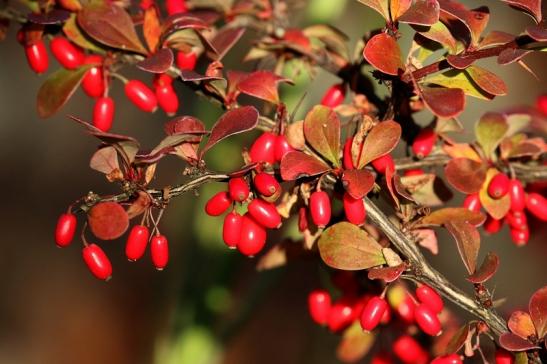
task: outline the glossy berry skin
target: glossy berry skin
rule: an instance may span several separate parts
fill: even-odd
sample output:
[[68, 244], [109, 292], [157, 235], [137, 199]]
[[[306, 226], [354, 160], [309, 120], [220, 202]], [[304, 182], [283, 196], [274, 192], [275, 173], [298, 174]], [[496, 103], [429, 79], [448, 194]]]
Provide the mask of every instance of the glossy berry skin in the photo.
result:
[[415, 155], [420, 159], [425, 157], [429, 155], [433, 149], [436, 141], [437, 136], [432, 128], [423, 128], [419, 133], [414, 140], [412, 146], [412, 150]]
[[166, 9], [169, 16], [176, 14], [188, 12], [188, 8], [185, 0], [166, 0]]
[[285, 155], [289, 152], [294, 150], [289, 144], [286, 137], [283, 135], [278, 135], [276, 138], [274, 148], [274, 157], [277, 162], [280, 162]]
[[343, 167], [346, 169], [354, 169], [353, 159], [352, 156], [351, 149], [353, 141], [353, 138], [347, 138], [343, 148]]
[[432, 360], [430, 364], [462, 364], [463, 362], [458, 354], [449, 354], [451, 355], [439, 356]]
[[279, 183], [274, 176], [268, 173], [263, 172], [259, 172], [254, 178], [253, 183], [257, 191], [262, 195], [268, 197], [273, 195], [279, 191], [281, 187]]
[[377, 172], [381, 174], [385, 174], [388, 167], [393, 171], [395, 170], [395, 167], [393, 159], [391, 155], [387, 154], [374, 160], [371, 163], [373, 167]]
[[328, 328], [333, 332], [337, 332], [341, 330], [350, 325], [354, 318], [353, 309], [352, 305], [348, 302], [344, 300], [340, 300], [334, 303], [330, 309], [327, 321]]
[[25, 53], [28, 63], [30, 67], [35, 73], [40, 74], [46, 72], [48, 68], [49, 64], [49, 60], [47, 50], [45, 44], [43, 40], [39, 40], [31, 44], [25, 46]]
[[403, 174], [403, 176], [407, 177], [416, 176], [420, 176], [425, 174], [425, 172], [421, 169], [408, 169], [410, 170], [406, 170]]
[[420, 304], [415, 308], [414, 315], [417, 324], [423, 332], [429, 335], [434, 336], [438, 336], [442, 332], [442, 328], [440, 322], [432, 308], [425, 304]]
[[155, 88], [155, 92], [157, 100], [159, 105], [164, 111], [168, 116], [174, 116], [179, 108], [179, 100], [171, 84], [167, 84], [165, 85], [160, 85]]
[[107, 281], [111, 278], [112, 272], [112, 266], [110, 261], [102, 249], [98, 245], [94, 244], [89, 244], [83, 248], [82, 254], [84, 261], [92, 274], [98, 279]]
[[526, 207], [529, 212], [537, 218], [543, 221], [547, 221], [547, 199], [538, 193], [533, 192], [526, 195]]
[[364, 203], [362, 199], [356, 199], [351, 196], [348, 192], [345, 192], [343, 196], [343, 205], [345, 214], [348, 221], [356, 225], [361, 225], [365, 222], [366, 216], [366, 212]]
[[345, 95], [345, 88], [343, 84], [337, 84], [330, 87], [325, 93], [321, 101], [322, 105], [334, 108], [340, 105], [344, 101]]
[[230, 197], [233, 201], [240, 202], [244, 201], [248, 198], [250, 191], [249, 187], [244, 179], [240, 177], [230, 179], [228, 185]]
[[529, 240], [530, 234], [528, 229], [524, 229], [510, 229], [510, 235], [513, 242], [516, 246], [523, 246], [527, 244]]
[[228, 247], [232, 249], [236, 248], [240, 240], [243, 217], [236, 212], [232, 211], [226, 215], [224, 220], [223, 227], [223, 241]]
[[494, 199], [499, 199], [505, 196], [509, 191], [510, 179], [503, 173], [497, 173], [491, 180], [488, 186], [487, 190], [490, 197]]
[[441, 297], [437, 292], [437, 291], [427, 285], [423, 284], [416, 289], [416, 296], [421, 303], [426, 305], [430, 307], [435, 313], [440, 313], [444, 307], [444, 303]]
[[115, 104], [112, 98], [108, 97], [100, 97], [95, 103], [93, 111], [93, 125], [105, 133], [111, 129], [113, 123], [115, 108]]
[[150, 249], [152, 262], [155, 268], [160, 271], [164, 269], [168, 263], [169, 257], [168, 241], [166, 237], [162, 235], [156, 235], [152, 237], [150, 244]]
[[145, 253], [149, 238], [149, 231], [147, 227], [142, 225], [135, 225], [131, 230], [128, 237], [125, 248], [125, 252], [127, 259], [131, 261], [135, 261], [141, 258]]
[[480, 212], [480, 211], [482, 207], [478, 193], [473, 193], [475, 194], [466, 195], [468, 196], [464, 199], [463, 206], [463, 207], [468, 209], [468, 210], [476, 212]]
[[145, 112], [154, 112], [157, 108], [158, 104], [157, 99], [153, 91], [149, 87], [139, 80], [129, 80], [125, 85], [125, 93], [129, 100], [136, 106], [140, 109]]
[[498, 364], [513, 364], [515, 360], [513, 355], [509, 352], [504, 349], [500, 348], [498, 348], [495, 353], [495, 363]]
[[500, 231], [503, 226], [503, 219], [496, 219], [489, 215], [488, 215], [483, 227], [486, 233], [490, 234], [494, 234]]
[[237, 247], [240, 252], [245, 255], [251, 257], [255, 255], [261, 251], [265, 245], [267, 236], [265, 228], [256, 222], [249, 214], [245, 214], [242, 219], [241, 232], [240, 239]]
[[89, 64], [96, 65], [87, 71], [84, 77], [83, 77], [81, 86], [84, 91], [89, 97], [96, 98], [103, 96], [105, 92], [105, 83], [103, 71], [102, 67], [103, 59], [100, 55], [90, 55], [85, 58], [84, 64]]
[[544, 114], [543, 115], [547, 116], [547, 95], [541, 95], [537, 98], [536, 105], [537, 107], [540, 112]]
[[509, 192], [511, 200], [511, 211], [523, 211], [526, 206], [526, 199], [524, 189], [521, 182], [516, 179], [511, 179], [509, 183]]
[[397, 306], [395, 310], [399, 317], [405, 322], [409, 324], [415, 322], [414, 314], [416, 307], [414, 300], [409, 296], [411, 295], [406, 294], [402, 302]]
[[55, 239], [57, 246], [61, 247], [65, 247], [69, 245], [73, 240], [76, 229], [77, 224], [77, 220], [74, 214], [70, 213], [66, 213], [61, 215], [58, 219], [55, 231]]
[[218, 216], [222, 214], [229, 208], [232, 203], [232, 200], [229, 195], [227, 191], [221, 191], [216, 194], [208, 200], [205, 206], [205, 212], [210, 216]]
[[510, 210], [508, 214], [506, 216], [506, 220], [511, 229], [522, 230], [528, 229], [528, 225], [527, 218], [525, 212], [521, 211], [514, 211]]
[[326, 291], [322, 290], [313, 290], [308, 296], [308, 310], [311, 317], [314, 322], [320, 325], [325, 325], [327, 324], [330, 311], [331, 307], [331, 298], [330, 294]]
[[260, 199], [253, 199], [248, 206], [248, 211], [255, 221], [266, 228], [274, 229], [280, 227], [282, 222], [281, 217], [276, 208], [274, 204], [265, 201]]
[[309, 202], [309, 206], [311, 214], [312, 220], [319, 228], [324, 228], [330, 222], [331, 216], [331, 204], [330, 199], [327, 193], [323, 191], [316, 191], [311, 194]]
[[272, 164], [274, 164], [276, 160], [275, 157], [275, 153], [276, 135], [269, 132], [265, 132], [259, 137], [255, 140], [251, 147], [249, 152], [250, 156], [252, 162], [258, 163], [262, 162]]
[[192, 51], [188, 53], [181, 52], [177, 52], [176, 59], [176, 63], [177, 67], [181, 70], [194, 70], [195, 67], [197, 62], [197, 56], [195, 52]]
[[72, 44], [69, 40], [63, 37], [56, 37], [51, 40], [50, 44], [50, 48], [54, 56], [61, 65], [65, 68], [71, 70], [75, 69], [82, 65], [84, 62], [85, 57], [83, 52], [76, 46]]
[[361, 327], [366, 331], [371, 331], [378, 326], [383, 316], [388, 308], [388, 304], [384, 299], [377, 296], [373, 296], [367, 303], [362, 312], [360, 319]]
[[424, 364], [428, 363], [428, 354], [420, 345], [415, 339], [407, 335], [403, 335], [396, 340], [393, 344], [392, 349], [394, 353], [403, 363], [408, 364]]

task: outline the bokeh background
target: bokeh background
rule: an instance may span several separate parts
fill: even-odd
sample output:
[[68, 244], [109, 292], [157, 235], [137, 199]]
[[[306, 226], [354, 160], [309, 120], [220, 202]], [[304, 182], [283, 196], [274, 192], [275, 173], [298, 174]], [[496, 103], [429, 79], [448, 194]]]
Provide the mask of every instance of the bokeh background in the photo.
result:
[[[189, 194], [173, 202], [160, 225], [170, 241], [172, 259], [164, 272], [155, 272], [148, 257], [137, 263], [128, 263], [123, 256], [123, 239], [102, 244], [113, 261], [115, 277], [106, 284], [91, 277], [81, 259], [81, 250], [78, 243], [62, 251], [54, 246], [53, 231], [57, 216], [74, 200], [90, 191], [105, 193], [116, 191], [100, 175], [86, 166], [98, 143], [65, 117], [69, 113], [90, 120], [92, 102], [80, 91], [58, 115], [47, 120], [39, 120], [35, 108], [36, 92], [46, 76], [35, 76], [27, 67], [23, 52], [15, 40], [16, 29], [12, 26], [7, 40], [0, 44], [0, 135], [1, 201], [0, 216], [2, 248], [0, 254], [0, 363], [29, 364], [78, 364], [334, 363], [337, 338], [311, 323], [306, 311], [306, 294], [324, 278], [324, 268], [319, 262], [308, 260], [263, 273], [255, 273], [253, 261], [225, 248], [220, 235], [221, 218], [209, 218], [202, 213], [203, 202], [222, 186], [206, 186], [199, 196]], [[500, 253], [502, 266], [490, 284], [498, 298], [509, 298], [501, 310], [525, 306], [532, 292], [546, 283], [547, 234], [544, 225], [534, 222], [532, 240], [526, 248], [517, 248], [508, 240], [508, 230], [484, 240], [481, 255], [492, 249]], [[482, 112], [519, 104], [533, 104], [538, 94], [547, 91], [545, 56], [528, 57], [525, 62], [539, 75], [537, 80], [516, 64], [501, 68], [492, 61], [480, 62], [492, 67], [509, 85], [510, 93], [489, 103], [468, 98], [468, 109], [460, 118], [469, 127]], [[295, 13], [294, 25], [331, 22], [351, 37], [351, 48], [363, 32], [381, 26], [380, 17], [354, 0], [312, 0]], [[150, 116], [142, 113], [124, 99], [121, 84], [114, 82], [112, 93], [118, 101], [114, 131], [137, 136], [142, 145], [151, 147], [162, 138], [162, 123], [168, 119], [160, 112]], [[491, 21], [487, 30], [497, 29], [517, 33], [532, 20], [497, 1], [463, 1], [469, 6], [488, 5], [491, 9]], [[299, 77], [296, 87], [283, 89], [283, 98], [293, 106], [304, 92], [308, 93], [305, 104], [317, 102], [328, 85], [337, 81], [333, 76], [320, 74], [315, 80]], [[463, 280], [464, 270], [452, 241], [441, 237], [441, 252], [436, 258], [427, 253], [437, 267], [468, 292], [472, 288]], [[208, 160], [211, 169], [228, 170], [239, 167], [241, 145], [249, 145], [254, 133], [221, 143]], [[180, 85], [183, 113], [196, 116], [211, 125], [221, 112], [191, 95]], [[173, 158], [160, 167], [153, 185], [164, 186], [182, 181], [181, 163]], [[232, 50], [225, 64], [237, 69], [251, 39], [246, 36], [239, 47]], [[53, 60], [50, 69], [58, 67]]]

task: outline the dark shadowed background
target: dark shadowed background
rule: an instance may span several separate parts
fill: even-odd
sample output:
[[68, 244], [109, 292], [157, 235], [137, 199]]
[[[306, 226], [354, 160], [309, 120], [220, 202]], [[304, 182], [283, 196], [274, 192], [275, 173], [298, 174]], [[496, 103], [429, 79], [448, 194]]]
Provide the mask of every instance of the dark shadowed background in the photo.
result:
[[[306, 294], [319, 283], [320, 263], [307, 261], [265, 273], [254, 273], [254, 261], [226, 249], [221, 240], [220, 220], [202, 214], [203, 203], [219, 186], [207, 186], [198, 197], [189, 194], [172, 202], [161, 225], [171, 244], [171, 260], [165, 272], [155, 272], [148, 257], [137, 263], [127, 263], [123, 253], [123, 240], [102, 243], [114, 263], [114, 277], [108, 284], [93, 279], [82, 262], [79, 242], [62, 251], [54, 246], [53, 231], [57, 216], [73, 201], [90, 191], [106, 193], [115, 191], [101, 175], [88, 168], [88, 161], [98, 143], [65, 117], [69, 113], [90, 120], [92, 103], [80, 90], [58, 116], [39, 121], [35, 107], [36, 93], [45, 76], [37, 76], [28, 69], [22, 49], [14, 40], [16, 29], [12, 26], [8, 39], [0, 45], [0, 139], [2, 248], [0, 257], [0, 363], [29, 364], [78, 364], [324, 363], [334, 363], [337, 338], [311, 323], [306, 313]], [[545, 283], [546, 231], [544, 225], [534, 222], [532, 240], [527, 247], [518, 249], [508, 240], [508, 230], [484, 240], [481, 255], [492, 249], [498, 251], [503, 265], [489, 286], [495, 289], [496, 297], [508, 297], [504, 310], [526, 305], [531, 293]], [[533, 104], [538, 94], [547, 91], [545, 56], [528, 57], [525, 62], [538, 74], [539, 81], [517, 65], [498, 67], [494, 61], [480, 62], [492, 67], [509, 85], [510, 93], [489, 103], [467, 97], [468, 109], [460, 118], [469, 127], [483, 112], [517, 104]], [[363, 32], [381, 25], [379, 16], [353, 0], [341, 1], [313, 0], [299, 12], [297, 25], [330, 21], [352, 37], [351, 48]], [[120, 83], [114, 82], [113, 94], [117, 101], [114, 131], [136, 136], [144, 146], [153, 147], [163, 136], [162, 123], [168, 119], [161, 111], [149, 116], [125, 101]], [[496, 29], [517, 33], [532, 20], [496, 1], [464, 1], [469, 6], [487, 5], [491, 7], [491, 22], [488, 30]], [[240, 166], [240, 145], [249, 145], [252, 134], [220, 144], [208, 160], [211, 169], [229, 170]], [[464, 270], [451, 239], [440, 238], [441, 254], [433, 259], [436, 266], [468, 291], [472, 288], [463, 280]], [[292, 106], [306, 89], [308, 106], [318, 100], [328, 85], [337, 81], [331, 76], [322, 74], [310, 83], [303, 77], [292, 90], [284, 88], [284, 99]], [[221, 112], [191, 95], [179, 85], [182, 98], [182, 113], [199, 117], [210, 125]], [[171, 159], [159, 168], [154, 186], [174, 184], [182, 180], [180, 161]], [[239, 49], [232, 50], [226, 64], [237, 69], [251, 39], [246, 36]], [[50, 71], [59, 66], [52, 60]]]

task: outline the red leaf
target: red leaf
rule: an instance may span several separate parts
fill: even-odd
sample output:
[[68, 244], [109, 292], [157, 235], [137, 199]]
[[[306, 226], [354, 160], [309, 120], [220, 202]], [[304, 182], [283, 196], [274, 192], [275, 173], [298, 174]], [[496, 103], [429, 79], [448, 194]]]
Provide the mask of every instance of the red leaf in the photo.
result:
[[542, 7], [541, 9], [542, 1], [540, 0], [502, 0], [502, 1], [512, 6], [523, 10], [530, 15], [535, 19], [538, 24], [542, 21]]
[[449, 16], [454, 17], [462, 22], [467, 29], [471, 44], [475, 45], [478, 44], [480, 37], [488, 22], [489, 18], [489, 12], [487, 7], [481, 7], [476, 9], [470, 10], [460, 3], [453, 0], [439, 0], [439, 4], [441, 9], [441, 17], [448, 15]]
[[540, 339], [544, 338], [547, 333], [547, 286], [544, 286], [535, 292], [532, 296], [530, 300], [529, 307], [530, 315], [535, 326], [538, 338]]
[[186, 82], [203, 81], [220, 80], [223, 78], [214, 76], [204, 75], [199, 74], [194, 71], [190, 70], [180, 70], [179, 74], [181, 79]]
[[136, 64], [137, 67], [144, 71], [152, 73], [166, 73], [173, 64], [174, 57], [171, 48], [163, 48], [158, 51], [145, 59]]
[[532, 335], [536, 335], [536, 331], [530, 315], [529, 313], [522, 311], [514, 311], [511, 315], [508, 321], [507, 325], [511, 332], [517, 335], [526, 340]]
[[366, 43], [363, 53], [364, 58], [375, 68], [384, 73], [391, 75], [397, 75], [400, 70], [404, 70], [404, 65], [402, 60], [401, 51], [395, 39], [386, 33], [382, 33], [374, 36]]
[[158, 46], [161, 34], [161, 25], [159, 20], [157, 7], [151, 6], [144, 11], [143, 30], [143, 34], [146, 42], [150, 51], [154, 52]]
[[220, 118], [213, 127], [209, 139], [201, 151], [201, 156], [203, 156], [209, 149], [222, 140], [230, 136], [254, 129], [257, 126], [259, 114], [255, 107], [250, 106], [246, 106], [228, 111], [220, 117]]
[[26, 18], [31, 22], [37, 24], [47, 25], [52, 24], [57, 24], [65, 22], [70, 16], [72, 12], [62, 9], [54, 9], [46, 13], [30, 13]]
[[162, 34], [164, 39], [168, 37], [171, 34], [179, 30], [188, 29], [201, 30], [209, 28], [207, 24], [204, 20], [197, 18], [199, 17], [194, 17], [187, 13], [179, 13], [168, 18], [164, 23], [162, 29]]
[[399, 265], [392, 267], [383, 267], [370, 269], [368, 273], [368, 279], [372, 280], [379, 279], [383, 280], [387, 283], [391, 283], [399, 278], [406, 268], [406, 265], [403, 263]]
[[446, 58], [447, 62], [453, 67], [457, 69], [465, 69], [475, 62], [476, 59], [472, 56], [464, 54], [462, 55], [448, 55]]
[[499, 338], [499, 344], [505, 349], [509, 351], [523, 351], [540, 348], [534, 345], [528, 341], [512, 333], [503, 333]]
[[125, 233], [129, 225], [129, 219], [127, 213], [120, 204], [113, 202], [102, 202], [93, 206], [88, 213], [88, 222], [91, 232], [98, 238], [104, 240], [112, 240], [116, 239]]
[[489, 252], [485, 258], [483, 262], [477, 271], [473, 274], [467, 278], [468, 281], [476, 284], [480, 283], [484, 283], [490, 279], [496, 273], [499, 266], [499, 258], [494, 252]]
[[[196, 118], [191, 116], [180, 116], [182, 117], [177, 117], [169, 121], [164, 124], [164, 130], [167, 135], [182, 134], [196, 132], [205, 132], [205, 127], [203, 122]], [[200, 137], [196, 135], [196, 139], [199, 141]]]
[[412, 6], [398, 19], [399, 22], [420, 25], [429, 26], [435, 24], [439, 19], [439, 15], [440, 9], [439, 4], [437, 0], [416, 0]]
[[479, 212], [470, 211], [466, 208], [460, 207], [447, 207], [432, 212], [428, 215], [423, 217], [420, 221], [420, 225], [424, 226], [439, 226], [444, 225], [450, 222], [467, 222], [475, 226], [478, 226], [485, 222], [486, 216]]
[[499, 55], [497, 59], [498, 64], [505, 65], [510, 64], [518, 61], [528, 54], [532, 52], [531, 50], [520, 49], [512, 48], [507, 48], [502, 51]]
[[326, 172], [331, 168], [321, 160], [302, 152], [294, 151], [286, 154], [281, 161], [280, 167], [282, 180], [291, 181], [299, 178], [313, 176]]
[[90, 161], [90, 168], [105, 174], [107, 175], [111, 173], [116, 170], [119, 170], [118, 154], [115, 148], [111, 146], [106, 146], [96, 151], [93, 155]]
[[303, 126], [304, 134], [306, 140], [320, 155], [328, 160], [336, 166], [340, 166], [340, 121], [337, 115], [331, 108], [321, 105], [317, 105], [306, 115]]
[[470, 324], [466, 324], [460, 328], [452, 337], [449, 342], [444, 352], [446, 356], [447, 355], [457, 353], [463, 346], [467, 340], [470, 330]]
[[476, 227], [467, 222], [450, 221], [445, 224], [445, 226], [455, 239], [457, 244], [458, 251], [466, 268], [471, 275], [475, 272], [477, 259], [480, 247], [480, 235]]
[[367, 170], [363, 169], [352, 169], [343, 171], [342, 180], [345, 190], [355, 199], [360, 199], [367, 195], [372, 189], [374, 185], [375, 180], [373, 174]]
[[373, 9], [383, 16], [386, 21], [390, 20], [389, 7], [389, 1], [387, 0], [357, 0], [361, 3]]
[[360, 153], [351, 153], [354, 155], [358, 155], [360, 156], [355, 166], [360, 169], [373, 160], [390, 153], [396, 146], [400, 139], [401, 135], [401, 127], [396, 121], [388, 120], [376, 124], [368, 133], [362, 145]]
[[547, 25], [545, 21], [543, 21], [539, 24], [530, 26], [526, 28], [526, 33], [535, 40], [538, 41], [547, 41]]
[[248, 95], [271, 102], [275, 104], [279, 103], [278, 86], [279, 82], [284, 82], [291, 83], [291, 81], [285, 78], [279, 76], [269, 71], [257, 71], [250, 74], [245, 78], [239, 82], [238, 87], [239, 91]]
[[465, 94], [463, 90], [455, 88], [442, 88], [422, 87], [421, 91], [421, 95], [426, 105], [432, 112], [434, 114], [440, 117], [449, 118], [457, 116], [464, 110], [465, 104]]
[[476, 84], [484, 91], [490, 94], [495, 95], [504, 95], [508, 93], [507, 87], [503, 80], [493, 73], [487, 70], [477, 66], [472, 66], [474, 67], [470, 67], [466, 70]]
[[445, 175], [447, 180], [454, 188], [463, 193], [470, 194], [478, 192], [481, 188], [485, 180], [487, 171], [487, 167], [485, 164], [466, 158], [458, 158], [454, 159], [451, 159], [447, 164], [445, 168]]
[[217, 53], [216, 55], [212, 56], [213, 59], [218, 60], [222, 59], [228, 52], [239, 40], [245, 32], [246, 28], [225, 27], [218, 32], [211, 42]]

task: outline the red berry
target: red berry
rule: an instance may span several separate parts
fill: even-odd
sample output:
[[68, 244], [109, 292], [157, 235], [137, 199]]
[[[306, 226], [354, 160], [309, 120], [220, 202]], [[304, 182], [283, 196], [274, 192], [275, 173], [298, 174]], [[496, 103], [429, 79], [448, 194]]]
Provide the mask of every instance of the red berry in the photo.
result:
[[398, 315], [404, 322], [409, 323], [409, 324], [415, 322], [414, 313], [416, 306], [416, 305], [414, 301], [410, 296], [411, 295], [406, 294], [404, 299], [399, 304], [396, 308], [396, 311]]
[[495, 353], [495, 363], [498, 364], [513, 364], [515, 360], [513, 355], [511, 353], [504, 349], [500, 348], [498, 348]]
[[372, 358], [370, 364], [392, 364], [393, 362], [392, 358], [386, 353], [382, 352], [375, 354]]
[[436, 141], [437, 136], [432, 128], [423, 128], [420, 132], [416, 137], [413, 142], [412, 149], [415, 155], [419, 158], [423, 158], [429, 155], [433, 149]]
[[242, 219], [241, 234], [239, 242], [237, 246], [238, 250], [243, 254], [251, 257], [255, 255], [260, 252], [263, 248], [266, 242], [266, 236], [267, 238], [266, 230], [252, 218], [249, 214], [245, 214]]
[[103, 71], [102, 67], [103, 59], [100, 55], [90, 55], [85, 58], [84, 64], [90, 64], [97, 65], [87, 71], [82, 81], [82, 88], [87, 95], [93, 98], [97, 98], [103, 96], [105, 91], [105, 83]]
[[449, 355], [439, 356], [432, 360], [430, 364], [462, 364], [463, 362], [458, 354], [451, 354]]
[[71, 213], [66, 213], [59, 216], [57, 223], [55, 233], [55, 238], [56, 244], [60, 247], [65, 247], [69, 245], [72, 241], [76, 230], [77, 222], [75, 215]]
[[440, 313], [443, 309], [444, 303], [441, 297], [436, 290], [427, 285], [423, 284], [416, 289], [416, 295], [418, 299], [421, 303], [426, 305], [430, 307], [435, 313]]
[[167, 84], [165, 85], [160, 85], [155, 88], [155, 92], [157, 100], [159, 105], [169, 117], [175, 115], [179, 107], [179, 100], [171, 84]]
[[180, 13], [184, 13], [188, 11], [188, 8], [185, 0], [166, 0], [166, 9], [169, 16]]
[[308, 309], [311, 317], [313, 321], [320, 325], [326, 325], [327, 323], [331, 307], [331, 299], [330, 295], [327, 291], [321, 290], [313, 290], [308, 296]]
[[256, 163], [263, 162], [271, 164], [275, 164], [275, 153], [276, 135], [269, 132], [265, 132], [259, 137], [255, 140], [251, 147], [249, 152], [251, 161]]
[[254, 219], [254, 220], [264, 227], [272, 229], [280, 227], [281, 223], [282, 223], [280, 214], [278, 212], [274, 204], [265, 201], [260, 199], [254, 199], [249, 203], [248, 208], [249, 213]]
[[177, 66], [180, 70], [194, 70], [195, 67], [197, 62], [197, 56], [195, 52], [192, 51], [188, 53], [181, 52], [177, 52], [176, 58], [176, 62]]
[[222, 214], [229, 208], [232, 203], [232, 200], [229, 195], [226, 191], [219, 192], [209, 199], [205, 206], [205, 212], [210, 216], [218, 216]]
[[157, 74], [153, 81], [153, 84], [154, 88], [161, 86], [168, 85], [172, 85], [173, 79], [171, 76], [165, 73], [161, 73], [163, 74]]
[[49, 63], [47, 51], [45, 44], [41, 39], [31, 44], [25, 46], [25, 52], [28, 63], [30, 67], [35, 73], [40, 74], [46, 72], [48, 68]]
[[242, 223], [243, 219], [241, 215], [234, 211], [232, 211], [226, 215], [223, 225], [223, 240], [229, 248], [236, 248], [239, 242], [241, 234]]
[[240, 177], [230, 179], [228, 184], [229, 192], [230, 196], [233, 201], [240, 202], [244, 201], [248, 198], [250, 191], [246, 181]]
[[540, 112], [547, 116], [547, 95], [541, 95], [537, 98], [536, 105], [537, 107]]
[[522, 211], [525, 209], [526, 203], [525, 193], [522, 184], [519, 180], [515, 179], [511, 179], [509, 183], [509, 190], [511, 201], [511, 210], [516, 211]]
[[486, 220], [483, 226], [484, 230], [489, 234], [494, 234], [500, 231], [503, 225], [503, 219], [496, 219], [489, 215], [488, 215]]
[[421, 169], [408, 169], [410, 170], [406, 170], [403, 174], [403, 176], [407, 177], [414, 176], [420, 176], [425, 174], [425, 172]]
[[309, 204], [312, 220], [317, 227], [324, 228], [329, 223], [331, 216], [331, 206], [330, 199], [327, 193], [323, 191], [316, 191], [311, 194]]
[[387, 154], [374, 160], [371, 163], [373, 167], [377, 172], [384, 175], [388, 167], [393, 171], [395, 170], [395, 167], [393, 159], [391, 155]]
[[365, 206], [362, 199], [356, 199], [351, 196], [348, 192], [345, 192], [343, 196], [343, 205], [346, 217], [348, 221], [356, 225], [361, 225], [365, 222], [366, 216]]
[[361, 315], [360, 319], [361, 327], [366, 331], [371, 331], [378, 326], [385, 312], [388, 308], [387, 302], [384, 299], [377, 296], [373, 296], [368, 302], [364, 308]]
[[333, 304], [329, 312], [327, 322], [329, 329], [333, 332], [337, 332], [343, 329], [349, 325], [354, 320], [353, 313], [353, 308], [351, 304], [345, 300], [340, 300]]
[[72, 70], [77, 68], [83, 64], [85, 56], [83, 52], [78, 47], [74, 45], [67, 39], [63, 37], [56, 37], [51, 40], [50, 44], [50, 48], [54, 56], [57, 60], [64, 68]]
[[506, 216], [506, 220], [511, 229], [519, 230], [523, 230], [528, 229], [528, 226], [526, 214], [522, 211], [512, 211], [510, 210], [508, 214]]
[[253, 182], [256, 189], [261, 195], [268, 197], [273, 195], [278, 192], [281, 187], [279, 183], [273, 175], [263, 172], [259, 172], [254, 178]]
[[468, 196], [464, 199], [463, 206], [463, 207], [468, 209], [468, 210], [476, 212], [480, 212], [480, 211], [482, 207], [480, 200], [479, 194], [477, 193], [473, 193], [475, 194], [466, 195]]
[[144, 254], [148, 243], [149, 237], [149, 231], [147, 227], [142, 225], [135, 225], [131, 230], [128, 237], [125, 248], [125, 253], [127, 258], [131, 261], [135, 261], [141, 258]]
[[503, 173], [497, 173], [491, 180], [488, 186], [488, 193], [492, 199], [499, 199], [505, 196], [509, 191], [509, 187], [510, 181], [508, 177]]
[[510, 232], [511, 238], [513, 242], [516, 246], [523, 246], [527, 244], [529, 240], [529, 232], [528, 228], [524, 229], [510, 229]]
[[547, 199], [538, 193], [533, 192], [526, 195], [526, 208], [537, 218], [543, 221], [547, 221]]
[[110, 130], [112, 126], [114, 116], [115, 104], [112, 98], [108, 97], [100, 97], [96, 102], [94, 106], [93, 113], [93, 125], [102, 131], [106, 132]]
[[340, 105], [344, 101], [345, 95], [345, 88], [343, 84], [337, 84], [330, 87], [325, 93], [321, 101], [322, 105], [334, 108]]
[[351, 151], [353, 140], [351, 137], [346, 139], [343, 150], [343, 165], [345, 169], [354, 169], [353, 159]]
[[150, 248], [151, 256], [153, 264], [157, 270], [162, 270], [166, 267], [169, 258], [168, 241], [166, 237], [162, 235], [156, 235], [151, 238]]
[[407, 335], [403, 335], [394, 342], [392, 346], [393, 351], [398, 358], [405, 364], [426, 364], [428, 361], [428, 354], [415, 339]]
[[148, 112], [154, 112], [157, 108], [157, 100], [155, 95], [151, 89], [139, 80], [129, 80], [125, 85], [125, 93], [129, 100], [139, 108], [143, 111]]
[[274, 157], [276, 161], [280, 162], [284, 155], [291, 151], [295, 151], [294, 150], [290, 145], [284, 135], [278, 135], [276, 138], [274, 148]]
[[84, 261], [93, 275], [97, 278], [103, 280], [107, 281], [111, 278], [112, 272], [112, 266], [110, 261], [102, 249], [98, 245], [94, 244], [89, 244], [83, 248], [82, 254]]
[[414, 315], [417, 324], [421, 329], [425, 333], [432, 336], [438, 336], [442, 332], [442, 328], [439, 320], [436, 314], [433, 309], [429, 306], [425, 304], [420, 304], [415, 308]]

